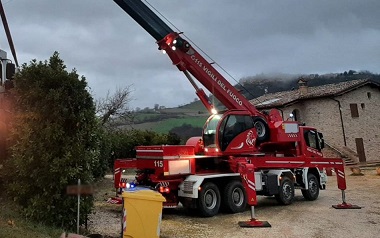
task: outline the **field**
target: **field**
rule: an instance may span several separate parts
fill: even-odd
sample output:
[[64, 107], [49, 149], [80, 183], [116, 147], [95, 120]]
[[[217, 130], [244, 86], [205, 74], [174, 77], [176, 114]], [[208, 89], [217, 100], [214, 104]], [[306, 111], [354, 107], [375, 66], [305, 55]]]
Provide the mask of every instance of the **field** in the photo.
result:
[[184, 124], [189, 124], [193, 126], [194, 127], [198, 127], [202, 128], [207, 118], [208, 117], [202, 116], [198, 116], [200, 117], [192, 117], [174, 118], [166, 119], [161, 121], [153, 122], [147, 122], [133, 125], [133, 128], [141, 130], [150, 130], [159, 133], [168, 133], [172, 128], [181, 126]]
[[202, 128], [205, 122], [210, 114], [199, 100], [176, 108], [168, 108], [156, 110], [151, 109], [135, 112], [134, 117], [134, 122], [131, 126], [135, 129], [153, 131], [159, 133], [168, 133], [171, 129], [175, 127], [179, 127], [185, 124], [191, 125], [193, 127], [198, 128]]

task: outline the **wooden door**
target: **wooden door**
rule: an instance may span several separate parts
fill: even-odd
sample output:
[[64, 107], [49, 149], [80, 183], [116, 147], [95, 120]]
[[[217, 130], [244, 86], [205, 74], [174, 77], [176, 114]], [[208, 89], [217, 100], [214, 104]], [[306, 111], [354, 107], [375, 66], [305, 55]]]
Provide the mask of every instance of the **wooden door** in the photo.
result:
[[363, 138], [355, 138], [357, 153], [359, 158], [359, 162], [366, 162], [366, 159], [364, 147]]

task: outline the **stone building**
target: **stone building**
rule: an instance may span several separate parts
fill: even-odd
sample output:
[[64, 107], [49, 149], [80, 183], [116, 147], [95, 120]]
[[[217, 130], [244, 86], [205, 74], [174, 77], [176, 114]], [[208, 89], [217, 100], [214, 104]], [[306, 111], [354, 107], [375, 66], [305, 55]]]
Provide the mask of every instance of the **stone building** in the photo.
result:
[[[351, 158], [352, 162], [365, 164], [380, 161], [380, 84], [370, 80], [356, 80], [333, 84], [329, 84], [315, 87], [307, 87], [307, 81], [300, 79], [298, 82], [299, 88], [294, 90], [267, 94], [252, 100], [251, 103], [261, 110], [276, 108], [282, 112], [284, 120], [296, 120], [307, 125], [315, 127], [324, 134], [324, 138], [327, 145], [342, 155]], [[289, 118], [291, 113], [294, 118]]]

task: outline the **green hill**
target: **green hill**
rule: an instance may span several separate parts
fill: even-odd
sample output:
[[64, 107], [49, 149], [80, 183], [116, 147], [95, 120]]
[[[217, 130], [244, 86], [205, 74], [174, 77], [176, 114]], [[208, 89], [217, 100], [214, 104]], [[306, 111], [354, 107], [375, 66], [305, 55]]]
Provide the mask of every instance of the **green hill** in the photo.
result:
[[165, 134], [171, 132], [175, 132], [182, 140], [184, 143], [190, 136], [200, 136], [204, 124], [210, 114], [209, 113], [201, 102], [198, 100], [176, 108], [170, 108], [152, 109], [139, 111], [134, 113], [133, 124], [129, 126], [134, 129], [143, 130], [148, 130], [156, 132]]
[[[151, 130], [160, 133], [168, 133], [171, 131], [177, 133], [183, 139], [195, 133], [200, 135], [203, 126], [210, 114], [203, 105], [200, 100], [198, 100], [182, 106], [174, 108], [166, 108], [142, 110], [134, 113], [134, 121], [131, 127], [142, 130]], [[239, 84], [234, 86], [249, 100], [260, 96], [265, 93], [269, 93], [281, 91], [291, 90], [298, 87], [297, 83], [300, 76], [307, 80], [309, 86], [316, 86], [331, 83], [335, 83], [357, 79], [369, 78], [376, 81], [380, 81], [380, 75], [371, 73], [367, 71], [362, 71], [358, 72], [350, 70], [342, 73], [337, 73], [321, 75], [314, 74], [306, 75], [295, 74], [293, 75], [280, 74], [274, 75], [259, 75], [242, 78]], [[216, 100], [216, 108], [220, 108], [220, 103]], [[187, 131], [193, 131], [190, 133]]]
[[184, 117], [180, 118], [170, 118], [154, 122], [146, 122], [132, 125], [133, 128], [141, 130], [149, 130], [160, 133], [169, 133], [171, 129], [175, 128], [176, 127], [180, 127], [186, 124], [190, 125], [196, 128], [202, 128], [204, 124], [208, 117], [208, 116], [205, 115], [197, 117], [193, 116]]

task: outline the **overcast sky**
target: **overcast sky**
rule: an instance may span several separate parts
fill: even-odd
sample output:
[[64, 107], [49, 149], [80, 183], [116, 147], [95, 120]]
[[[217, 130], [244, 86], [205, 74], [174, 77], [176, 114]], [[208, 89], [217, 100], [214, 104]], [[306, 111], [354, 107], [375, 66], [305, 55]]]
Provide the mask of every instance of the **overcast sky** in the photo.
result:
[[[209, 0], [148, 0], [152, 5], [215, 61], [237, 80], [242, 77], [273, 73], [305, 74], [342, 72], [349, 69], [360, 70], [368, 70], [374, 73], [380, 73], [380, 0]], [[168, 57], [157, 50], [155, 40], [115, 3], [111, 0], [2, 0], [16, 49], [19, 63], [29, 63], [32, 59], [46, 60], [57, 50], [70, 70], [75, 67], [79, 74], [86, 77], [94, 98], [105, 97], [108, 91], [112, 94], [117, 87], [125, 87], [131, 85], [133, 101], [130, 108], [153, 107], [156, 103], [168, 107], [173, 107], [192, 101], [196, 98], [194, 90], [183, 74], [174, 67]], [[0, 38], [0, 48], [8, 52], [8, 58], [13, 59], [3, 29]], [[233, 80], [227, 77], [231, 83], [236, 84]]]

